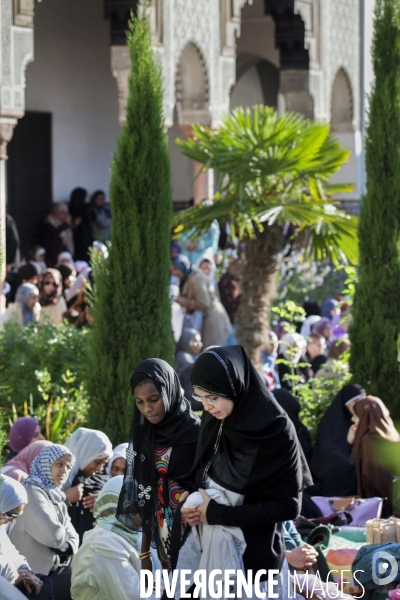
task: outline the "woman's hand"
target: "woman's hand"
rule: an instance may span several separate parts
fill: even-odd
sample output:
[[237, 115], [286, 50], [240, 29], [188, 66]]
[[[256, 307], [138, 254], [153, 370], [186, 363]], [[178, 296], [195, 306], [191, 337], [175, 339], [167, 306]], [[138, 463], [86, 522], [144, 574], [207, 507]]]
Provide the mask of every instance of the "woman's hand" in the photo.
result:
[[313, 547], [308, 544], [304, 544], [303, 546], [295, 548], [290, 551], [286, 551], [286, 558], [289, 565], [295, 569], [302, 570], [306, 570], [314, 565], [317, 561], [318, 553]]
[[14, 583], [14, 585], [18, 585], [19, 583], [23, 582], [27, 591], [31, 594], [31, 587], [34, 587], [36, 595], [38, 595], [42, 587], [43, 583], [41, 580], [32, 573], [26, 569], [19, 569], [18, 571], [19, 575], [18, 579]]
[[93, 507], [97, 498], [99, 494], [95, 494], [89, 493], [87, 496], [83, 497], [82, 502], [83, 508], [88, 509], [90, 509], [93, 513]]
[[207, 509], [210, 501], [210, 498], [203, 488], [198, 490], [202, 496], [204, 501], [203, 504], [199, 505], [196, 510], [197, 510], [200, 516], [199, 518], [201, 523], [205, 524], [206, 525], [208, 524], [206, 516]]
[[81, 483], [76, 486], [69, 488], [65, 493], [68, 500], [71, 504], [73, 504], [81, 500], [83, 495], [84, 489], [84, 485], [85, 484]]
[[191, 526], [197, 526], [200, 521], [200, 513], [198, 512], [198, 508], [182, 508], [181, 511], [181, 515], [184, 522]]
[[[183, 508], [182, 506], [181, 512], [181, 516], [183, 523], [192, 526], [196, 526], [199, 521], [199, 517], [198, 512], [196, 508]], [[185, 491], [180, 497], [180, 502], [185, 501], [189, 495], [189, 492]]]

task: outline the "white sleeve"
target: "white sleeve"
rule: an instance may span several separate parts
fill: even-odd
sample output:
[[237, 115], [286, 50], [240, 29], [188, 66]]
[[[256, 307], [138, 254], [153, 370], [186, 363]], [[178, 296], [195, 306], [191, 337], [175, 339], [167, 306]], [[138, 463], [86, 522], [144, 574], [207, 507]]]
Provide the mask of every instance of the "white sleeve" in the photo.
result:
[[17, 580], [19, 576], [17, 568], [11, 563], [2, 555], [0, 555], [0, 576], [3, 577], [12, 584]]

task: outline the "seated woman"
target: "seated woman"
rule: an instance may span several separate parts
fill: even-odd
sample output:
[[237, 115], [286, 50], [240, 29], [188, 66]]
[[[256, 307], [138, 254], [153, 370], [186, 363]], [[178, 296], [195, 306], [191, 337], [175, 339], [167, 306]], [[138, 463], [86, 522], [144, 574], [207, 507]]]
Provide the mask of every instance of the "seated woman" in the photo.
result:
[[165, 361], [158, 359], [150, 359], [140, 363], [135, 369], [131, 381], [131, 386], [134, 396], [134, 405], [131, 437], [127, 454], [127, 468], [118, 506], [117, 517], [124, 525], [133, 529], [142, 528], [141, 559], [141, 568], [152, 570], [150, 544], [158, 549], [158, 556], [164, 569], [170, 569], [171, 531], [174, 514], [180, 500], [182, 491], [190, 485], [183, 476], [190, 471], [195, 456], [200, 420], [191, 411], [189, 403], [182, 394], [180, 383], [176, 373]]
[[[17, 587], [27, 595], [31, 593], [31, 585], [35, 590], [36, 595], [42, 590], [42, 583], [39, 578], [33, 574], [25, 557], [21, 555], [9, 538], [9, 530], [11, 525], [21, 516], [28, 501], [27, 493], [23, 486], [18, 482], [3, 475], [0, 479], [0, 578], [3, 577], [11, 584]], [[3, 589], [3, 582], [0, 583], [0, 597], [2, 597]], [[35, 596], [44, 600], [46, 595]]]
[[79, 536], [80, 544], [85, 532], [91, 530], [94, 526], [93, 507], [99, 493], [110, 477], [102, 471], [112, 454], [112, 445], [108, 437], [100, 431], [84, 428], [79, 428], [72, 435], [65, 444], [77, 459], [64, 486], [64, 490], [68, 501], [68, 511], [73, 525]]
[[23, 283], [17, 290], [15, 300], [15, 302], [8, 307], [3, 320], [7, 323], [16, 323], [21, 327], [40, 321], [41, 307], [39, 303], [39, 291], [35, 284], [28, 283]]
[[22, 515], [18, 518], [10, 535], [12, 541], [18, 549], [27, 559], [34, 572], [48, 575], [53, 583], [54, 595], [57, 600], [70, 600], [70, 583], [71, 575], [70, 564], [71, 558], [76, 552], [78, 548], [78, 536], [71, 523], [65, 503], [65, 495], [61, 489], [74, 462], [74, 458], [65, 446], [54, 444], [41, 452], [32, 463], [30, 475], [24, 483], [27, 492], [28, 502]]
[[129, 444], [127, 443], [122, 443], [114, 448], [112, 456], [109, 461], [107, 465], [106, 471], [107, 475], [111, 478], [121, 475], [124, 475], [126, 464], [126, 452], [128, 448]]
[[116, 519], [116, 512], [123, 481], [122, 475], [113, 478], [106, 483], [99, 495], [94, 506], [94, 516], [96, 520], [96, 527], [91, 531], [85, 534], [82, 545], [72, 563], [72, 581], [71, 594], [75, 600], [139, 600], [139, 573], [141, 564], [137, 548], [138, 532], [129, 529]]
[[62, 280], [61, 273], [55, 269], [48, 269], [42, 274], [42, 279], [40, 297], [40, 303], [42, 308], [41, 315], [41, 321], [50, 323], [56, 326], [63, 324], [63, 315], [67, 309], [66, 302], [62, 293]]
[[[311, 479], [292, 423], [270, 393], [241, 346], [232, 346], [207, 350], [196, 361], [192, 374], [192, 385], [204, 407], [195, 462], [188, 476], [196, 474], [203, 502], [195, 508], [182, 508], [182, 515], [192, 528], [179, 552], [176, 569], [189, 569], [193, 573], [198, 569], [205, 569], [207, 573], [216, 568], [252, 571], [275, 569], [281, 572], [278, 590], [284, 599], [287, 581], [281, 522], [298, 517], [302, 489]], [[222, 493], [226, 500], [222, 503], [209, 498], [208, 491]], [[244, 554], [242, 541], [232, 534], [232, 528], [241, 530], [244, 540]], [[206, 538], [214, 540], [211, 546], [202, 537], [207, 532]], [[260, 577], [265, 586], [266, 574]], [[207, 535], [210, 529], [215, 531], [213, 536]]]
[[[343, 387], [327, 410], [320, 423], [317, 432], [316, 440], [310, 465], [315, 483], [311, 491], [312, 495], [331, 496], [342, 496], [355, 495], [357, 491], [357, 483], [354, 462], [352, 456], [352, 449], [347, 439], [349, 429], [352, 424], [352, 416], [355, 404], [367, 395], [360, 385], [350, 384]], [[311, 514], [303, 516], [315, 516]]]
[[294, 570], [306, 570], [311, 568], [317, 561], [318, 553], [314, 547], [304, 542], [303, 541], [294, 524], [293, 521], [285, 521], [283, 524], [283, 528], [285, 548], [285, 556], [291, 571]]
[[192, 399], [193, 390], [190, 381], [191, 373], [195, 362], [203, 347], [200, 333], [194, 329], [184, 328], [178, 343], [178, 351], [175, 357], [175, 368], [183, 389], [185, 397], [190, 401], [193, 410], [202, 410], [202, 406]]
[[382, 442], [389, 445], [389, 456], [398, 456], [394, 443], [400, 442], [400, 436], [394, 425], [388, 409], [379, 398], [369, 396], [359, 400], [354, 406], [353, 425], [349, 432], [348, 441], [353, 444], [354, 461], [357, 479], [357, 495], [363, 498], [380, 497], [384, 498], [383, 511], [383, 517], [390, 517], [393, 513], [392, 500], [393, 494], [392, 485], [394, 473], [398, 471], [398, 465], [393, 465], [395, 469], [391, 472], [390, 465], [385, 465], [382, 453]]
[[9, 433], [9, 444], [11, 451], [7, 457], [7, 461], [14, 457], [22, 450], [30, 444], [39, 440], [44, 440], [39, 422], [35, 419], [31, 417], [19, 417], [13, 424]]
[[[290, 592], [287, 598], [293, 598], [296, 600], [300, 600], [305, 597], [318, 599], [332, 598], [341, 599], [354, 597], [340, 591], [335, 583], [321, 581], [321, 577], [317, 578], [313, 573], [318, 569], [317, 561], [318, 553], [313, 546], [304, 543], [294, 525], [293, 521], [287, 521], [283, 523], [284, 538], [286, 553], [286, 559], [289, 565], [291, 573], [296, 573], [296, 578], [291, 578]], [[302, 572], [307, 572], [307, 576], [302, 576]], [[312, 592], [315, 588], [315, 594]]]
[[45, 440], [39, 440], [32, 443], [26, 447], [13, 458], [7, 462], [1, 470], [1, 473], [17, 481], [22, 482], [29, 476], [32, 462], [45, 448], [52, 445], [52, 442]]

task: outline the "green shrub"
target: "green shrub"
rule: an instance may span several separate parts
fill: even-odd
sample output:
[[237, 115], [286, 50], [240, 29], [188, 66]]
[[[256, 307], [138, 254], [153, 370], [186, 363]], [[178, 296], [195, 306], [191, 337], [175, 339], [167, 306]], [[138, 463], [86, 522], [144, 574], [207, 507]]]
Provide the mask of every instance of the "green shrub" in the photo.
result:
[[47, 371], [53, 385], [65, 386], [65, 375], [68, 370], [79, 384], [83, 381], [86, 358], [85, 353], [85, 339], [86, 331], [69, 326], [55, 327], [49, 324], [45, 324], [38, 326], [33, 325], [23, 328], [13, 324], [7, 324], [0, 331], [0, 409], [4, 411], [6, 418], [13, 419], [13, 414], [21, 416], [37, 409], [43, 402], [43, 396], [38, 387], [36, 372]]

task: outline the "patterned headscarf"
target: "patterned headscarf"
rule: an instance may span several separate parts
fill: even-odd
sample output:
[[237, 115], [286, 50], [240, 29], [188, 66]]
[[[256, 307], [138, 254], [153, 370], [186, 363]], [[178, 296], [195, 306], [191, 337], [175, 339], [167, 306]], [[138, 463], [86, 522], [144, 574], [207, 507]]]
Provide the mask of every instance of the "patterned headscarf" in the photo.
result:
[[120, 475], [112, 478], [104, 485], [95, 503], [93, 512], [98, 527], [112, 532], [122, 537], [133, 547], [137, 547], [138, 531], [133, 531], [117, 520], [116, 513], [119, 497], [122, 487], [124, 476]]
[[73, 467], [75, 461], [75, 457], [67, 447], [59, 444], [55, 444], [46, 448], [35, 458], [31, 465], [30, 476], [24, 481], [24, 486], [36, 485], [46, 492], [50, 499], [55, 504], [64, 501], [66, 497], [61, 488], [55, 485], [51, 472], [51, 467], [55, 461], [65, 455], [71, 455], [71, 466]]

